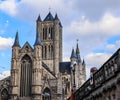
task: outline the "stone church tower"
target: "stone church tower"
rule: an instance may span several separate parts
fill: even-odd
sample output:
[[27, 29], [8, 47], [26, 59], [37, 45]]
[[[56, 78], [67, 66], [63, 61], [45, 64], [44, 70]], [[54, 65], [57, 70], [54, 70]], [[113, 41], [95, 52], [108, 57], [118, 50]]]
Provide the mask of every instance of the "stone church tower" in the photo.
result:
[[[18, 99], [21, 100], [41, 100], [45, 98], [56, 98], [52, 100], [57, 100], [58, 97], [58, 100], [60, 96], [57, 96], [58, 94], [60, 95], [61, 93], [60, 89], [58, 92], [59, 86], [58, 88], [59, 69], [59, 62], [63, 61], [62, 60], [62, 27], [59, 19], [58, 18], [57, 13], [53, 19], [53, 17], [51, 13], [49, 12], [45, 19], [42, 21], [39, 15], [38, 18], [36, 22], [36, 39], [34, 44], [34, 48], [33, 49], [27, 41], [22, 48], [20, 47], [19, 43], [18, 32], [16, 35], [15, 41], [13, 46], [12, 49], [12, 59], [11, 78], [11, 86], [12, 84], [11, 99], [14, 100]], [[53, 84], [53, 88], [52, 86]]]
[[[73, 48], [71, 55], [70, 60], [71, 61], [65, 62], [62, 61], [62, 26], [57, 14], [53, 17], [51, 13], [50, 11], [43, 21], [39, 15], [36, 21], [36, 38], [34, 43], [32, 47], [27, 41], [22, 47], [21, 47], [19, 43], [19, 39], [18, 32], [16, 34], [15, 40], [13, 45], [12, 48], [11, 69], [11, 76], [8, 77], [0, 81], [0, 100], [61, 100], [65, 99], [71, 95], [72, 90], [75, 85], [76, 89], [80, 87], [85, 81], [86, 79], [85, 64], [84, 60], [82, 61], [80, 57], [80, 51], [77, 42], [76, 49], [76, 53]], [[75, 73], [74, 74], [73, 69], [75, 69]]]
[[58, 17], [56, 13], [55, 18], [53, 18], [52, 14], [49, 12], [45, 19], [44, 20], [43, 22], [40, 17], [40, 16], [38, 17], [37, 22], [37, 32], [39, 35], [41, 40], [42, 50], [42, 58], [43, 62], [47, 64], [49, 67], [50, 65], [50, 70], [54, 72], [57, 75], [59, 72], [59, 67], [56, 66], [59, 66], [59, 62], [63, 61], [62, 60], [62, 28], [60, 20], [59, 21]]

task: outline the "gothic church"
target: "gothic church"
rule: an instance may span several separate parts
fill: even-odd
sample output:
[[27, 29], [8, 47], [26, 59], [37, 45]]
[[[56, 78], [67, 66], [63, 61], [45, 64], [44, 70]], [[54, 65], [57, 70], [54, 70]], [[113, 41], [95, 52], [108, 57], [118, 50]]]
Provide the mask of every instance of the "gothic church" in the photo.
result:
[[21, 47], [19, 43], [19, 39], [18, 32], [16, 34], [15, 40], [13, 45], [12, 47], [11, 68], [11, 76], [8, 77], [0, 81], [0, 100], [62, 100], [70, 96], [72, 91], [73, 87], [77, 89], [78, 88], [85, 82], [86, 78], [86, 71], [85, 64], [84, 60], [81, 60], [79, 47], [77, 42], [75, 51], [73, 48], [71, 55], [70, 60], [71, 61], [65, 62], [62, 61], [62, 26], [61, 22], [56, 14], [54, 18], [50, 11], [43, 21], [39, 15], [36, 22], [36, 37], [35, 41], [34, 46], [32, 46], [27, 42]]

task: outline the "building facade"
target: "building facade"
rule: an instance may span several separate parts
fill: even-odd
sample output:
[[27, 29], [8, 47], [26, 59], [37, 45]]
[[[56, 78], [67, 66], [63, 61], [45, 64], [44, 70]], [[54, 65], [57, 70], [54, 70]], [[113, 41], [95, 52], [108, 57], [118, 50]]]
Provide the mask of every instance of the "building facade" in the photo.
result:
[[[11, 68], [11, 76], [7, 77], [7, 78], [0, 81], [0, 99], [3, 100], [63, 100], [63, 99], [68, 97], [71, 93], [73, 86], [73, 84], [76, 89], [78, 88], [84, 83], [86, 79], [86, 75], [85, 62], [81, 60], [79, 48], [77, 43], [75, 52], [73, 48], [71, 55], [70, 60], [71, 61], [65, 62], [62, 61], [62, 25], [56, 13], [55, 17], [53, 17], [51, 13], [50, 11], [47, 16], [46, 16], [44, 20], [41, 20], [40, 14], [38, 17], [36, 23], [36, 37], [35, 42], [33, 47], [27, 42], [21, 47], [19, 43], [19, 39], [18, 32], [16, 34], [15, 40], [13, 45], [12, 47]], [[73, 67], [74, 69], [74, 74], [73, 71]]]
[[[106, 62], [102, 65], [100, 69], [96, 71], [96, 68], [95, 67], [93, 68], [92, 69], [93, 74], [91, 76], [76, 92], [72, 95], [72, 99], [75, 100], [120, 100], [120, 49], [118, 49]], [[71, 98], [67, 99], [70, 100], [70, 99]]]

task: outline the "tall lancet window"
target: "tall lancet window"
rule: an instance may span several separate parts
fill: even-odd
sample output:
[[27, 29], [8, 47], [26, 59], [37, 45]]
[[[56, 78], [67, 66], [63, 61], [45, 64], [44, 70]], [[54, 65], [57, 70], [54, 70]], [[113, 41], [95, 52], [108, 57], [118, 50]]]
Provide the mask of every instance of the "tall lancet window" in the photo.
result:
[[29, 56], [27, 55], [26, 55], [22, 58], [21, 65], [21, 74], [20, 87], [20, 95], [21, 97], [25, 97], [30, 96], [31, 92], [31, 88], [32, 74], [32, 62]]

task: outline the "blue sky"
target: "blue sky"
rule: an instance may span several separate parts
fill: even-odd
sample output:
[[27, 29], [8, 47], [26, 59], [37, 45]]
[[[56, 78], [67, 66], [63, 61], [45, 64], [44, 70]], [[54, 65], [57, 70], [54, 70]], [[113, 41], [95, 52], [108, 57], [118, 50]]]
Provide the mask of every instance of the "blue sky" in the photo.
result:
[[94, 0], [0, 0], [0, 79], [5, 77], [10, 74], [11, 60], [11, 47], [13, 43], [16, 32], [18, 31], [19, 35], [20, 43], [21, 47], [23, 46], [26, 41], [27, 41], [33, 46], [35, 40], [36, 28], [36, 19], [40, 13], [42, 19], [44, 19], [48, 13], [49, 12], [49, 8], [51, 8], [50, 10], [53, 15], [54, 16], [56, 12], [57, 13], [59, 18], [60, 19], [63, 26], [63, 60], [65, 61], [69, 61], [69, 58], [71, 54], [71, 49], [76, 47], [76, 39], [79, 39], [79, 45], [82, 59], [85, 59], [87, 70], [87, 76], [89, 76], [89, 69], [94, 66], [98, 68], [120, 47], [120, 5], [120, 0], [102, 0], [98, 1]]

